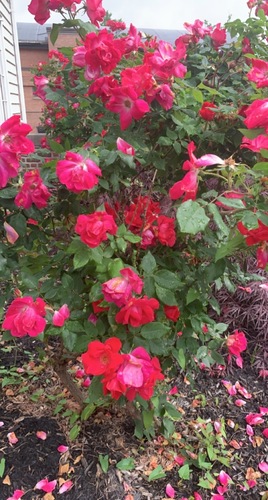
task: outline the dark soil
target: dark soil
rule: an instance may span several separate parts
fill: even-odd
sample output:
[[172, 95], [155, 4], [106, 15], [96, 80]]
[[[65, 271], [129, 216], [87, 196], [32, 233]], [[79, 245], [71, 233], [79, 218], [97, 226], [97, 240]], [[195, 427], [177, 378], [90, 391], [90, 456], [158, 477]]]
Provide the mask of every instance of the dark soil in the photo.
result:
[[[264, 473], [258, 469], [258, 464], [268, 460], [267, 439], [263, 438], [262, 432], [268, 425], [268, 416], [264, 415], [265, 423], [254, 427], [255, 435], [260, 438], [251, 443], [246, 432], [245, 416], [249, 413], [258, 413], [260, 406], [268, 406], [267, 387], [265, 380], [258, 378], [253, 370], [246, 366], [242, 371], [237, 369], [216, 379], [211, 373], [199, 372], [192, 387], [181, 375], [170, 383], [178, 388], [178, 393], [169, 399], [182, 413], [182, 419], [176, 423], [177, 434], [169, 441], [158, 435], [150, 441], [138, 441], [133, 434], [134, 428], [131, 420], [122, 409], [112, 410], [102, 409], [92, 415], [88, 421], [82, 424], [81, 432], [74, 441], [69, 441], [69, 425], [61, 412], [55, 414], [55, 403], [52, 396], [62, 391], [56, 375], [51, 372], [42, 371], [23, 342], [10, 352], [0, 350], [0, 364], [3, 370], [15, 365], [19, 368], [30, 369], [28, 374], [22, 373], [23, 383], [4, 385], [1, 395], [0, 421], [5, 422], [0, 428], [0, 457], [6, 460], [5, 469], [0, 484], [0, 500], [6, 500], [17, 489], [25, 490], [23, 500], [55, 499], [78, 500], [161, 500], [167, 497], [165, 490], [167, 483], [171, 483], [176, 492], [176, 500], [183, 497], [192, 498], [193, 493], [198, 491], [204, 500], [211, 499], [211, 492], [197, 485], [205, 471], [191, 465], [192, 473], [189, 480], [182, 480], [178, 475], [179, 466], [174, 462], [174, 456], [185, 454], [185, 441], [192, 445], [193, 454], [201, 444], [195, 439], [201, 427], [197, 420], [202, 418], [202, 425], [224, 419], [226, 427], [226, 447], [230, 460], [229, 468], [219, 463], [214, 463], [211, 472], [216, 477], [220, 470], [225, 470], [232, 478], [234, 483], [223, 498], [260, 500], [268, 489]], [[50, 480], [61, 478], [62, 482], [70, 478], [73, 482], [73, 488], [62, 496], [58, 494], [59, 485], [50, 495], [34, 489], [35, 483], [46, 477]], [[234, 405], [235, 399], [244, 399], [242, 395], [230, 396], [221, 382], [222, 377], [229, 380], [234, 384], [237, 380], [253, 395], [242, 408]], [[131, 456], [135, 461], [135, 470], [123, 471], [116, 468], [118, 461]], [[256, 475], [257, 485], [247, 491], [240, 490], [249, 474], [249, 467]], [[150, 482], [147, 477], [157, 465], [161, 465], [166, 474], [165, 478]], [[98, 455], [109, 455], [109, 467], [107, 473], [102, 472]], [[6, 435], [14, 431], [19, 441], [11, 446]], [[62, 455], [56, 450], [61, 443], [69, 446], [69, 451]], [[67, 408], [75, 408], [75, 404], [65, 390], [64, 396], [67, 401]], [[36, 436], [36, 431], [45, 431], [48, 437], [43, 441]], [[234, 439], [241, 447], [237, 450], [229, 443]], [[42, 388], [37, 401], [33, 395]], [[27, 378], [32, 370], [38, 375]], [[1, 371], [0, 382], [7, 375]], [[230, 421], [234, 422], [233, 428]]]

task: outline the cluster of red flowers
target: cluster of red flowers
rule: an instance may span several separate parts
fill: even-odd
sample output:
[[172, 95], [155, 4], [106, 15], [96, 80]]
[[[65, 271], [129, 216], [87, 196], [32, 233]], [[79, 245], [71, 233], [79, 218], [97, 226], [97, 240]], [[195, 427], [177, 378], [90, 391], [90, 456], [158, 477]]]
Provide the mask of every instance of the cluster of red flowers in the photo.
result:
[[[36, 22], [40, 24], [44, 24], [50, 17], [50, 11], [59, 11], [62, 9], [70, 9], [73, 15], [76, 11], [76, 4], [80, 4], [82, 0], [46, 0], [48, 1], [40, 0], [32, 0], [28, 7], [29, 12], [34, 16]], [[85, 9], [89, 18], [94, 25], [99, 26], [99, 22], [103, 20], [105, 15], [105, 11], [102, 5], [102, 0], [85, 0]]]
[[257, 15], [259, 10], [261, 9], [264, 11], [265, 15], [268, 15], [268, 0], [248, 0], [247, 4], [250, 9], [256, 7], [255, 11], [255, 15]]
[[147, 400], [152, 397], [156, 381], [164, 379], [159, 362], [158, 358], [151, 358], [147, 351], [143, 347], [138, 347], [128, 354], [122, 354], [119, 352], [122, 346], [121, 341], [115, 337], [111, 337], [103, 343], [97, 340], [89, 343], [88, 348], [86, 353], [82, 354], [82, 362], [86, 373], [90, 375], [103, 375], [102, 381], [104, 394], [110, 394], [113, 399], [118, 400], [123, 394], [130, 402], [138, 395]]
[[175, 221], [174, 219], [161, 214], [161, 208], [159, 203], [153, 201], [149, 196], [139, 196], [131, 202], [131, 204], [125, 208], [124, 214], [125, 222], [128, 226], [129, 230], [135, 234], [140, 235], [142, 239], [140, 247], [145, 248], [156, 245], [157, 241], [164, 245], [172, 247], [175, 243], [176, 239], [175, 226]]
[[188, 154], [190, 159], [185, 161], [183, 165], [182, 169], [189, 172], [183, 177], [183, 179], [177, 182], [171, 187], [169, 191], [169, 195], [172, 200], [175, 200], [183, 196], [183, 201], [191, 200], [195, 200], [197, 194], [198, 186], [198, 169], [204, 167], [214, 165], [224, 165], [225, 162], [219, 157], [213, 154], [208, 154], [204, 155], [198, 159], [196, 157], [194, 154], [196, 147], [192, 140], [188, 145]]
[[257, 262], [259, 268], [264, 269], [268, 263], [268, 226], [264, 224], [260, 219], [258, 222], [258, 227], [254, 229], [248, 229], [244, 226], [242, 222], [238, 222], [237, 227], [241, 234], [246, 235], [245, 241], [248, 246], [252, 246], [257, 244], [261, 244], [260, 245], [257, 250]]
[[[84, 45], [74, 48], [73, 64], [78, 67], [85, 68], [85, 79], [94, 80], [89, 89], [88, 94], [94, 94], [101, 98], [106, 108], [113, 112], [118, 113], [122, 130], [126, 129], [131, 123], [133, 119], [139, 120], [149, 111], [151, 102], [155, 99], [166, 111], [172, 107], [174, 96], [170, 84], [174, 76], [181, 78], [185, 76], [186, 68], [180, 61], [186, 58], [186, 47], [182, 41], [178, 42], [175, 49], [168, 43], [161, 40], [157, 43], [153, 52], [141, 41], [141, 35], [132, 24], [127, 35], [118, 39], [114, 38], [113, 34], [104, 28], [97, 33], [89, 33], [86, 37]], [[131, 51], [136, 51], [142, 47], [145, 53], [142, 65], [122, 70], [120, 74], [120, 81], [114, 78], [111, 74], [123, 57], [129, 55]]]
[[177, 40], [182, 40], [186, 44], [192, 43], [196, 44], [197, 43], [206, 36], [209, 36], [211, 39], [212, 45], [214, 49], [218, 50], [220, 46], [224, 45], [226, 42], [226, 29], [221, 27], [220, 22], [214, 27], [204, 25], [204, 24], [200, 19], [196, 19], [193, 24], [188, 23], [184, 23], [184, 28], [190, 33], [182, 36]]
[[4, 188], [10, 179], [15, 177], [18, 175], [20, 155], [28, 154], [33, 152], [35, 148], [33, 142], [26, 137], [30, 133], [32, 129], [29, 125], [21, 123], [19, 115], [14, 115], [5, 121], [0, 127], [0, 188]]
[[15, 198], [14, 202], [18, 207], [22, 207], [28, 209], [34, 204], [39, 209], [46, 207], [49, 197], [52, 195], [44, 184], [38, 169], [33, 170], [29, 171], [24, 174], [24, 182], [21, 188]]

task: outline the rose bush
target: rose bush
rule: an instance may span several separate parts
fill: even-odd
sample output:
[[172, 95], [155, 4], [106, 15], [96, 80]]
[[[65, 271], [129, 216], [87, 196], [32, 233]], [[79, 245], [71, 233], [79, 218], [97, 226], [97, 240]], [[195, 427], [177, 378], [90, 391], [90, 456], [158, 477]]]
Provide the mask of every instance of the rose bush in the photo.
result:
[[[238, 20], [214, 27], [197, 20], [194, 24], [184, 23], [187, 33], [176, 40], [174, 45], [144, 36], [132, 25], [126, 33], [123, 25], [106, 17], [101, 1], [43, 2], [32, 0], [28, 8], [40, 24], [49, 18], [50, 10], [59, 10], [64, 18], [63, 26], [75, 28], [80, 36], [79, 46], [51, 52], [49, 64], [39, 63], [35, 77], [36, 93], [44, 102], [43, 122], [47, 134], [45, 146], [58, 157], [42, 164], [40, 169], [24, 172], [21, 156], [33, 153], [33, 143], [26, 137], [31, 127], [20, 123], [19, 117], [11, 117], [0, 127], [1, 219], [3, 225], [0, 264], [5, 282], [1, 305], [9, 303], [3, 323], [5, 337], [35, 335], [46, 342], [58, 335], [59, 341], [54, 357], [55, 368], [70, 356], [81, 354], [85, 372], [94, 377], [89, 389], [87, 416], [103, 401], [103, 396], [134, 401], [146, 412], [156, 384], [163, 380], [163, 370], [175, 377], [179, 366], [182, 370], [224, 363], [224, 354], [234, 355], [242, 365], [240, 353], [247, 345], [241, 331], [225, 337], [228, 326], [212, 319], [211, 311], [221, 314], [213, 291], [223, 286], [233, 290], [233, 281], [245, 283], [248, 279], [233, 256], [239, 250], [240, 259], [257, 250], [258, 266], [264, 269], [268, 263], [267, 150], [267, 103], [265, 88], [266, 16], [262, 8], [244, 23]], [[171, 429], [166, 419], [171, 410], [160, 387], [159, 395], [152, 399], [155, 413], [162, 418], [167, 432]], [[92, 24], [80, 21], [75, 14], [78, 5], [88, 13]], [[52, 41], [57, 38], [57, 26], [52, 29]], [[226, 43], [227, 31], [233, 39]]]

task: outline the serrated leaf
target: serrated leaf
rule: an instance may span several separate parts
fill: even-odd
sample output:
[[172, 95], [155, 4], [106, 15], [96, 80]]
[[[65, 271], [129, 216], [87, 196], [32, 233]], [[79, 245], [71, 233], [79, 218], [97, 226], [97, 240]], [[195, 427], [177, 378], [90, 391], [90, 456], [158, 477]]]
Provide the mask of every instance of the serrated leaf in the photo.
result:
[[135, 462], [133, 458], [127, 458], [123, 459], [116, 464], [116, 468], [117, 468], [120, 470], [133, 470], [135, 467]]
[[215, 255], [215, 262], [225, 257], [233, 254], [236, 250], [242, 246], [244, 242], [244, 238], [242, 234], [238, 233], [231, 239], [226, 243], [218, 248]]
[[177, 302], [175, 296], [173, 292], [165, 288], [160, 287], [159, 285], [155, 284], [155, 289], [158, 299], [166, 305], [172, 306], [177, 305]]
[[93, 404], [87, 404], [85, 408], [83, 410], [81, 414], [81, 420], [86, 421], [92, 415], [96, 408], [97, 407]]
[[185, 480], [189, 480], [190, 476], [190, 468], [188, 464], [186, 464], [179, 468], [178, 474], [180, 478]]
[[50, 34], [50, 40], [52, 45], [55, 45], [55, 43], [57, 40], [61, 26], [62, 26], [61, 24], [57, 24], [53, 23], [52, 28]]
[[209, 218], [207, 217], [203, 208], [198, 202], [190, 200], [185, 202], [178, 208], [176, 216], [177, 218], [180, 230], [183, 233], [192, 234], [194, 235], [204, 230], [209, 222]]
[[181, 284], [181, 283], [179, 279], [176, 274], [166, 269], [167, 270], [163, 270], [157, 271], [154, 275], [154, 279], [157, 284], [162, 287], [167, 289], [174, 290], [178, 289]]
[[226, 206], [231, 208], [240, 209], [240, 208], [243, 209], [245, 208], [243, 201], [240, 199], [231, 198], [227, 198], [223, 196], [220, 196], [217, 200]]
[[268, 174], [268, 162], [259, 162], [254, 165], [253, 170], [256, 171], [260, 172], [264, 174]]
[[148, 252], [143, 258], [141, 262], [141, 266], [144, 271], [148, 274], [151, 274], [156, 267], [156, 261], [151, 252]]
[[162, 467], [162, 466], [159, 465], [151, 472], [148, 478], [148, 481], [152, 481], [163, 478], [167, 475], [166, 474]]
[[179, 350], [173, 349], [172, 352], [173, 355], [176, 360], [179, 364], [179, 366], [183, 369], [181, 370], [185, 370], [186, 364], [186, 360], [184, 351], [181, 347]]
[[69, 437], [71, 441], [75, 440], [79, 434], [81, 429], [81, 426], [79, 424], [75, 424], [72, 428], [69, 433]]
[[168, 402], [165, 403], [165, 408], [166, 412], [171, 419], [177, 421], [178, 421], [181, 419], [182, 415], [175, 407], [175, 406]]
[[152, 425], [154, 416], [154, 410], [143, 410], [142, 413], [143, 422], [145, 429], [149, 429]]
[[209, 212], [213, 215], [214, 222], [215, 222], [218, 228], [224, 236], [228, 236], [230, 231], [226, 224], [224, 222], [218, 208], [215, 204], [209, 204], [208, 207]]
[[86, 247], [82, 250], [81, 250], [74, 255], [73, 261], [73, 265], [75, 270], [80, 268], [83, 267], [88, 264], [91, 255], [89, 249], [87, 249]]
[[143, 338], [148, 339], [159, 339], [165, 335], [169, 330], [169, 327], [166, 326], [159, 322], [153, 322], [147, 324], [142, 327], [140, 333]]

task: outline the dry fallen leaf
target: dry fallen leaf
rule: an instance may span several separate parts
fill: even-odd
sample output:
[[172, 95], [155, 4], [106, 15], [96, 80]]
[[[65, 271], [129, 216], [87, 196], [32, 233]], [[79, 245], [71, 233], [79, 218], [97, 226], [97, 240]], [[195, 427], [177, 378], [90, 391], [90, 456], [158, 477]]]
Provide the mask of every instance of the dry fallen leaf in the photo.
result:
[[46, 493], [43, 498], [43, 500], [55, 500], [55, 497], [51, 494], [53, 493]]
[[8, 485], [10, 486], [11, 484], [10, 477], [7, 475], [6, 475], [2, 482], [4, 483], [2, 484]]
[[254, 448], [256, 447], [260, 447], [262, 444], [264, 440], [263, 439], [261, 436], [254, 436], [252, 439], [252, 444]]
[[61, 475], [69, 472], [70, 464], [68, 463], [65, 464], [59, 465], [59, 475]]
[[256, 479], [261, 477], [261, 473], [259, 471], [255, 471], [253, 468], [249, 467], [247, 470], [246, 475], [246, 480], [256, 480]]
[[81, 460], [83, 457], [83, 455], [77, 455], [79, 456], [75, 458], [74, 461], [74, 465], [78, 464]]

